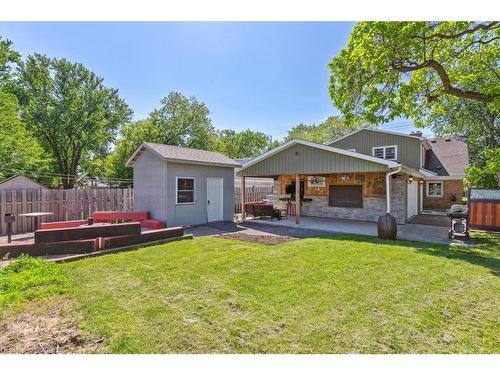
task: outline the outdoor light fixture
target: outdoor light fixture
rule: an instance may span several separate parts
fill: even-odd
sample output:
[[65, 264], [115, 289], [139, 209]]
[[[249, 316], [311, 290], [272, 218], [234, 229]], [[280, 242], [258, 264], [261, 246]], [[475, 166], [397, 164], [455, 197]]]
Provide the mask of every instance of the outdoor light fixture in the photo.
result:
[[407, 181], [408, 184], [412, 184], [413, 180], [413, 177], [410, 175]]

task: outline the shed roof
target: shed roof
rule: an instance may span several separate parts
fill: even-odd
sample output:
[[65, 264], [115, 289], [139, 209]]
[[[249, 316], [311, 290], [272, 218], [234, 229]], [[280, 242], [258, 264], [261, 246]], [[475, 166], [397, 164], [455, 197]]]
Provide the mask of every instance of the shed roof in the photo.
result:
[[126, 162], [126, 166], [131, 167], [135, 161], [142, 153], [146, 149], [150, 151], [155, 155], [168, 161], [193, 164], [210, 165], [230, 167], [240, 167], [241, 165], [237, 162], [218, 152], [169, 145], [147, 142], [143, 142]]
[[36, 185], [40, 188], [45, 189], [47, 189], [47, 187], [40, 183], [28, 177], [18, 173], [1, 181], [0, 180], [0, 188], [2, 187], [1, 184], [2, 185], [8, 182], [12, 182], [18, 180], [18, 179], [22, 179], [31, 183], [34, 185]]

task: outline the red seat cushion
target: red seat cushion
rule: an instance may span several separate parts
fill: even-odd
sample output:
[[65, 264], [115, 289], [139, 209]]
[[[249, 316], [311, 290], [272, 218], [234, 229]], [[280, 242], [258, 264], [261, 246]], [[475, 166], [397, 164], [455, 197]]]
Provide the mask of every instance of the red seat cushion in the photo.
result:
[[141, 222], [141, 225], [148, 228], [153, 229], [162, 229], [166, 227], [165, 222], [157, 220], [149, 219]]
[[145, 211], [95, 211], [92, 213], [92, 217], [95, 222], [111, 222], [115, 220], [136, 221], [142, 222], [143, 221], [149, 219], [149, 212]]

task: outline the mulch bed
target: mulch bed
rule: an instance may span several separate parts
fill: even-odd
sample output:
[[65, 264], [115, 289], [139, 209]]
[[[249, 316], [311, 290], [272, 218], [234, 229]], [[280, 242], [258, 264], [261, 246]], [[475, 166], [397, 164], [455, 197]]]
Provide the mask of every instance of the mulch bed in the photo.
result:
[[219, 237], [227, 239], [245, 241], [250, 242], [254, 242], [267, 245], [274, 245], [279, 243], [293, 241], [298, 239], [293, 237], [288, 236], [268, 235], [257, 235], [242, 233], [230, 233], [228, 234], [220, 235]]

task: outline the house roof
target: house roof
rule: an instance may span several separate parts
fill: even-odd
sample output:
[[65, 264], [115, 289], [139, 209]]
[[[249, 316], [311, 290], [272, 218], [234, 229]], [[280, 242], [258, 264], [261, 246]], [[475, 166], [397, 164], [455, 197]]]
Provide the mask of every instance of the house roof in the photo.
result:
[[362, 131], [369, 131], [382, 133], [400, 136], [412, 138], [417, 139], [424, 141], [426, 140], [424, 137], [420, 136], [402, 133], [378, 129], [370, 128], [362, 128], [357, 130], [346, 135], [331, 141], [326, 144], [330, 145], [345, 138], [352, 136], [352, 135]]
[[430, 149], [426, 151], [426, 156], [425, 169], [435, 173], [438, 176], [454, 176], [463, 178], [465, 169], [469, 166], [467, 144], [463, 139], [456, 137], [450, 137], [448, 138], [437, 138], [429, 140]]
[[299, 144], [323, 150], [338, 154], [373, 162], [384, 165], [390, 168], [394, 168], [399, 166], [400, 164], [394, 161], [392, 161], [362, 154], [322, 144], [319, 144], [303, 140], [293, 139], [278, 146], [264, 153], [259, 156], [252, 159], [246, 163], [242, 165], [242, 170], [243, 170], [257, 163], [294, 145]]
[[28, 180], [34, 184], [38, 185], [39, 187], [43, 189], [47, 189], [47, 187], [36, 181], [24, 175], [20, 174], [16, 174], [12, 176], [1, 181], [0, 182], [0, 186], [3, 184], [13, 180], [17, 178], [23, 178]]
[[131, 167], [144, 150], [149, 150], [155, 155], [167, 161], [194, 164], [210, 165], [230, 167], [240, 167], [241, 165], [237, 162], [220, 153], [216, 152], [163, 144], [147, 142], [143, 142], [126, 162], [126, 166]]

